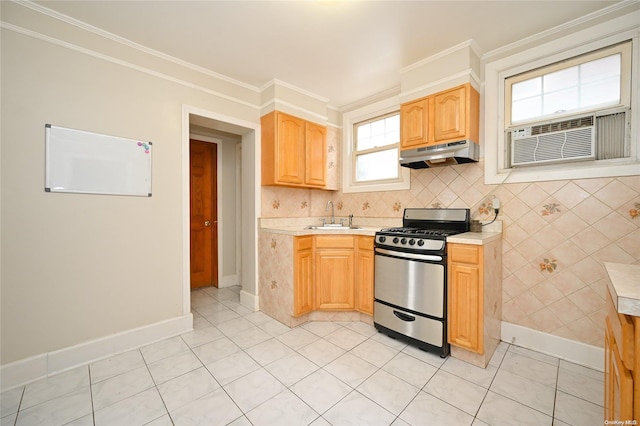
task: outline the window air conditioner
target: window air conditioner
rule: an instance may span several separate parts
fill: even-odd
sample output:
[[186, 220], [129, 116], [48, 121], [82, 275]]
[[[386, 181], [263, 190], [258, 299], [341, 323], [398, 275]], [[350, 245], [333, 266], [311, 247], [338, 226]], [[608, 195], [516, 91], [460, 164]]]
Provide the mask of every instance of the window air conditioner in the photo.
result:
[[587, 115], [539, 125], [515, 128], [506, 132], [510, 142], [511, 166], [538, 165], [552, 163], [595, 159], [596, 137], [595, 125], [596, 119], [594, 114]]

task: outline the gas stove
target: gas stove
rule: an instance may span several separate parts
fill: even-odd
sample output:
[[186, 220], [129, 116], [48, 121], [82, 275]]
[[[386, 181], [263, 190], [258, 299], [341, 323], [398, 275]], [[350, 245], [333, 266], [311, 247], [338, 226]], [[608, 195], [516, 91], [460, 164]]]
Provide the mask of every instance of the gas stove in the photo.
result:
[[470, 209], [445, 209], [407, 208], [403, 214], [403, 227], [385, 228], [375, 234], [375, 247], [418, 253], [445, 253], [445, 240], [449, 236], [468, 231], [470, 222]]
[[374, 327], [392, 337], [405, 340], [420, 348], [434, 352], [445, 358], [449, 352], [449, 345], [447, 341], [447, 311], [446, 307], [447, 277], [446, 240], [448, 236], [468, 231], [470, 226], [470, 209], [425, 209], [407, 208], [404, 212], [402, 227], [384, 229], [376, 233], [374, 245], [374, 263], [375, 267], [374, 280]]

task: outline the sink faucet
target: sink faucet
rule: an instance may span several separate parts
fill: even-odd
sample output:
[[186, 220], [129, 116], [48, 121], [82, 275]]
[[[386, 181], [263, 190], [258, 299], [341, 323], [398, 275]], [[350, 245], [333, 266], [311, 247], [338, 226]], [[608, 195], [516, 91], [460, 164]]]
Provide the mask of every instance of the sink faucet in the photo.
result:
[[330, 200], [329, 200], [326, 205], [325, 210], [326, 212], [328, 209], [330, 204], [331, 208], [331, 218], [330, 223], [333, 224], [335, 223], [334, 206], [333, 202]]

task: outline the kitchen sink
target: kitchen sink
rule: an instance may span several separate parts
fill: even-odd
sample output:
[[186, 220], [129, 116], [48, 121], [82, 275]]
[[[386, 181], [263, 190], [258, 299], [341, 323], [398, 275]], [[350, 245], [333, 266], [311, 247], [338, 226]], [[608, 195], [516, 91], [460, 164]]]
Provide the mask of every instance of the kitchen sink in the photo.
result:
[[315, 230], [348, 230], [363, 229], [359, 226], [355, 226], [333, 225], [327, 225], [321, 226], [323, 225], [319, 226], [308, 226], [304, 229]]

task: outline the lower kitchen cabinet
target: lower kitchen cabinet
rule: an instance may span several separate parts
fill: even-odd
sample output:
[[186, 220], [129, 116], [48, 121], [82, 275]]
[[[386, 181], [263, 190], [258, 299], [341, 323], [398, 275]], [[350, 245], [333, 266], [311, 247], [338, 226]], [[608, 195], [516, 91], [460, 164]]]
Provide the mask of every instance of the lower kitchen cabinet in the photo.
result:
[[500, 238], [480, 244], [447, 243], [448, 261], [448, 341], [451, 346], [451, 355], [483, 368], [487, 366], [500, 341], [502, 313], [502, 243]]
[[356, 311], [373, 316], [374, 286], [373, 276], [374, 272], [373, 236], [335, 235], [310, 235], [293, 237], [293, 316], [297, 317], [315, 311]]
[[310, 236], [294, 237], [294, 316], [298, 316], [312, 311], [314, 306], [313, 281], [313, 253], [312, 249], [313, 243], [313, 237]]
[[608, 309], [605, 332], [605, 417], [605, 422], [618, 421], [624, 422], [640, 418], [640, 353], [640, 317], [622, 314], [618, 313], [610, 297], [607, 297]]
[[364, 236], [357, 237], [355, 281], [356, 310], [366, 314], [373, 315], [374, 289], [374, 254], [373, 249], [374, 241], [374, 237]]
[[483, 326], [483, 283], [482, 279], [483, 257], [483, 250], [481, 246], [458, 244], [449, 244], [449, 310], [448, 337], [449, 343], [477, 353], [482, 353], [483, 347], [483, 336], [482, 332]]
[[320, 310], [351, 310], [355, 309], [354, 266], [354, 236], [317, 235], [315, 239], [315, 309]]

